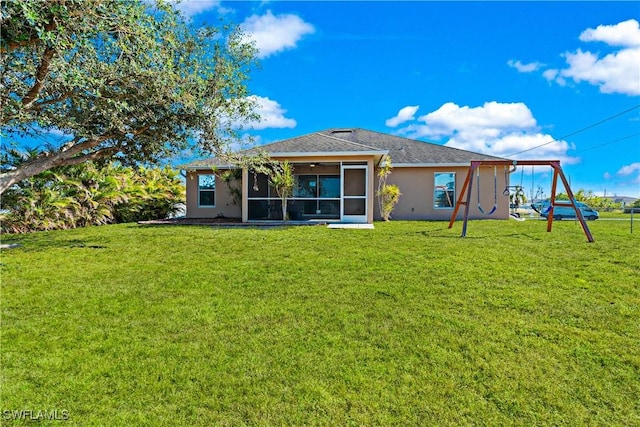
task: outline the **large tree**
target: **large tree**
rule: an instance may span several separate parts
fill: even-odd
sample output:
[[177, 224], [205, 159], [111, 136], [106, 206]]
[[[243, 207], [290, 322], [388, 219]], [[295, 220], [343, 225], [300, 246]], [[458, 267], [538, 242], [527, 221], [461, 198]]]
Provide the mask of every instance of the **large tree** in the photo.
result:
[[236, 26], [222, 25], [218, 28], [192, 28], [170, 4], [165, 2], [108, 0], [1, 0], [1, 37], [0, 105], [3, 141], [8, 142], [16, 135], [31, 136], [54, 133], [65, 137], [50, 139], [61, 141], [57, 144], [48, 144], [34, 157], [15, 168], [5, 168], [0, 175], [0, 194], [17, 182], [53, 167], [76, 164], [90, 160], [112, 158], [124, 163], [153, 162], [193, 145], [208, 152], [221, 153], [238, 134], [238, 123], [255, 119], [252, 102], [246, 87], [248, 72], [254, 64], [255, 50]]

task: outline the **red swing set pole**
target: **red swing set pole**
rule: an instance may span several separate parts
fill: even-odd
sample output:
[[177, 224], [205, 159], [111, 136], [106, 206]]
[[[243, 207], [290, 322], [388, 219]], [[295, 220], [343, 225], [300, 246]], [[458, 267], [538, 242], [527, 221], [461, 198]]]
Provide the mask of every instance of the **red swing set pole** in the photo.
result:
[[[551, 166], [554, 170], [553, 177], [553, 183], [551, 204], [552, 210], [554, 206], [571, 206], [576, 213], [576, 217], [580, 223], [589, 243], [593, 243], [594, 239], [581, 211], [576, 204], [576, 199], [567, 180], [560, 166], [560, 161], [554, 161]], [[558, 181], [558, 176], [559, 176], [569, 197], [569, 203], [564, 202], [562, 203], [555, 202], [555, 197], [556, 185]], [[551, 222], [549, 218], [553, 219], [553, 212], [549, 212], [549, 216], [547, 219], [547, 231], [551, 231]]]
[[[547, 220], [547, 232], [551, 232], [553, 221], [553, 210], [555, 206], [568, 206], [573, 208], [585, 234], [589, 242], [594, 242], [593, 237], [580, 210], [576, 205], [574, 195], [566, 178], [561, 168], [559, 160], [525, 160], [521, 161], [501, 160], [484, 160], [480, 161], [471, 161], [467, 175], [459, 195], [449, 223], [448, 228], [452, 228], [455, 221], [461, 205], [465, 206], [463, 218], [463, 225], [461, 237], [466, 237], [467, 226], [469, 214], [469, 209], [473, 184], [473, 178], [477, 168], [482, 165], [493, 166], [550, 166], [554, 169], [554, 173], [551, 192], [550, 207]], [[560, 177], [569, 198], [569, 202], [555, 202], [558, 177]]]
[[[457, 214], [461, 205], [465, 205], [463, 226], [461, 238], [466, 236], [467, 222], [469, 211], [470, 202], [472, 191], [473, 178], [475, 175], [476, 168], [478, 167], [478, 161], [472, 161], [467, 175], [460, 193], [450, 220], [448, 228], [452, 228], [454, 222], [455, 222]], [[466, 190], [466, 201], [462, 201], [465, 194]]]

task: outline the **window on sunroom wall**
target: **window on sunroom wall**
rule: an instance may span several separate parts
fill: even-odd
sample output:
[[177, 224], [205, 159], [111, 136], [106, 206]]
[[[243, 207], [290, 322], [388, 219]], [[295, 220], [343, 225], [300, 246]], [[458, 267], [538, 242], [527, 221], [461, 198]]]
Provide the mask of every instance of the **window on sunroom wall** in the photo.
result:
[[215, 174], [202, 174], [198, 176], [198, 203], [199, 207], [215, 207]]
[[445, 209], [453, 208], [456, 202], [455, 189], [455, 173], [448, 172], [444, 173], [434, 173], [434, 208]]

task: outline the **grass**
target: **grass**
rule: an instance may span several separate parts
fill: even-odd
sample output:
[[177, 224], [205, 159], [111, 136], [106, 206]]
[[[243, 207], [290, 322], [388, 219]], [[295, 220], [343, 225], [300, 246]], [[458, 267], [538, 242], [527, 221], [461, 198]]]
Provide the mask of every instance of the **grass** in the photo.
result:
[[[631, 220], [631, 213], [625, 213], [619, 209], [615, 211], [608, 212], [604, 211], [599, 211], [600, 218], [611, 218], [624, 219]], [[633, 220], [639, 224], [640, 224], [640, 213], [635, 212], [633, 216]]]
[[[31, 410], [68, 411], [67, 425], [231, 425], [640, 425], [640, 230], [631, 235], [627, 221], [597, 221], [588, 223], [597, 241], [589, 244], [576, 221], [555, 222], [552, 234], [542, 221], [470, 221], [466, 239], [459, 238], [461, 222], [449, 230], [446, 222], [377, 222], [375, 230], [330, 230], [323, 227], [247, 228], [109, 226], [11, 237], [6, 243], [20, 243], [21, 247], [2, 251], [0, 411]], [[13, 424], [6, 412], [0, 412], [0, 422]]]

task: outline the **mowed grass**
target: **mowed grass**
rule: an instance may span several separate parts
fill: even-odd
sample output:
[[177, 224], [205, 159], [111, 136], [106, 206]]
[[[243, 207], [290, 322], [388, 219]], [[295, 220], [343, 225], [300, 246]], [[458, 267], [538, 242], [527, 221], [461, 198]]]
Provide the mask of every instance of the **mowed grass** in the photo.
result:
[[191, 426], [388, 425], [640, 425], [640, 227], [631, 235], [628, 221], [598, 221], [589, 223], [596, 241], [589, 244], [576, 221], [554, 222], [553, 233], [547, 233], [544, 221], [470, 221], [467, 238], [460, 238], [461, 221], [449, 230], [446, 222], [377, 222], [375, 230], [331, 230], [324, 227], [247, 228], [108, 226], [12, 237], [3, 243], [20, 243], [21, 247], [2, 251], [2, 313], [0, 410], [68, 410], [66, 425], [187, 425]]

